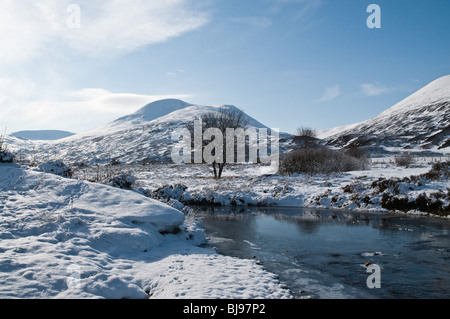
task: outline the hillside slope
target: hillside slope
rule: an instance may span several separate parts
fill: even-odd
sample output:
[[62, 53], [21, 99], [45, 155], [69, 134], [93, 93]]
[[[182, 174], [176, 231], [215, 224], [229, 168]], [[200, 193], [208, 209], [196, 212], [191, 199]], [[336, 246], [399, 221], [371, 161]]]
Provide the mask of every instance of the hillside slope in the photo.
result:
[[[175, 129], [186, 127], [202, 114], [208, 112], [217, 112], [221, 107], [239, 110], [235, 106], [227, 105], [214, 106], [194, 105], [179, 100], [169, 99], [154, 102], [145, 106], [133, 114], [118, 119], [106, 125], [56, 141], [41, 143], [38, 152], [37, 157], [42, 159], [49, 158], [61, 159], [69, 163], [83, 163], [87, 165], [97, 163], [104, 163], [113, 161], [127, 164], [134, 163], [152, 163], [171, 162], [171, 151], [174, 144], [170, 136]], [[258, 128], [267, 128], [266, 126], [244, 113], [244, 117], [248, 121], [248, 125]]]
[[398, 150], [420, 152], [441, 152], [446, 153], [450, 152], [450, 75], [437, 79], [415, 93], [373, 118], [363, 122], [346, 127], [334, 134], [327, 137], [328, 144], [338, 147], [365, 146], [379, 152], [386, 152]]

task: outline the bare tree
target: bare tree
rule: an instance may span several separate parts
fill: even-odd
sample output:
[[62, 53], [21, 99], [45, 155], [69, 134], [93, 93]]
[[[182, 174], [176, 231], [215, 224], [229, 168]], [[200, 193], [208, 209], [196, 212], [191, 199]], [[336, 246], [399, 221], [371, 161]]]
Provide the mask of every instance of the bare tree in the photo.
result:
[[317, 136], [316, 132], [312, 129], [308, 127], [301, 127], [297, 129], [297, 134], [295, 135], [302, 137], [307, 137], [316, 138]]
[[[214, 148], [210, 150], [214, 156], [222, 158], [222, 161], [213, 161], [212, 164], [215, 179], [221, 179], [223, 171], [227, 163], [226, 161], [227, 155], [226, 153], [227, 149], [226, 133], [227, 129], [245, 129], [248, 124], [248, 120], [243, 112], [233, 107], [223, 107], [216, 111], [205, 113], [201, 116], [202, 128], [202, 136], [205, 137], [205, 132], [209, 129], [215, 129], [220, 132], [219, 136], [214, 136], [214, 138], [221, 138], [222, 140], [220, 144], [221, 148]], [[203, 139], [203, 143], [202, 145], [203, 151], [207, 146], [209, 141]], [[191, 133], [193, 129], [191, 126]], [[212, 136], [210, 136], [211, 140]]]

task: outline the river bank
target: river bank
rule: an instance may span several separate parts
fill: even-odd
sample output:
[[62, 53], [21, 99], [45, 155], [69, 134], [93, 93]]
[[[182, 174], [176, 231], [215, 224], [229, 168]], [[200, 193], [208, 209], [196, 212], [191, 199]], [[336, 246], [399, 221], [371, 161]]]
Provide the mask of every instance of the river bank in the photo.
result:
[[[165, 202], [178, 209], [183, 209], [183, 205], [196, 205], [201, 204], [223, 206], [274, 206], [324, 208], [357, 211], [376, 211], [426, 215], [434, 217], [450, 218], [450, 184], [449, 180], [450, 170], [449, 162], [427, 163], [410, 167], [400, 167], [391, 163], [374, 163], [366, 170], [329, 175], [318, 175], [312, 176], [299, 174], [290, 176], [264, 174], [266, 167], [245, 165], [229, 167], [221, 180], [214, 179], [210, 167], [203, 165], [164, 165], [132, 166], [117, 168], [113, 175], [130, 180], [129, 187], [151, 198]], [[94, 176], [95, 171], [78, 173], [78, 177]], [[112, 184], [111, 179], [105, 179], [103, 183]]]

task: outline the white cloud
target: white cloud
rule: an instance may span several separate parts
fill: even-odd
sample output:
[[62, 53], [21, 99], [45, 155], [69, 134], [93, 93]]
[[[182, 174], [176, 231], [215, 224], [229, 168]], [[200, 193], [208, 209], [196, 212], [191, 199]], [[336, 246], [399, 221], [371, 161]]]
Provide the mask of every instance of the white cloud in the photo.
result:
[[69, 97], [72, 96], [76, 99], [69, 103], [75, 103], [81, 108], [85, 107], [88, 110], [92, 110], [97, 113], [110, 114], [117, 116], [126, 115], [138, 110], [138, 109], [147, 104], [159, 100], [168, 98], [185, 99], [192, 97], [189, 95], [183, 95], [179, 94], [171, 95], [146, 95], [130, 93], [113, 93], [103, 89], [93, 88], [89, 88], [67, 93]]
[[122, 116], [130, 114], [147, 104], [157, 100], [168, 98], [184, 99], [188, 99], [192, 96], [184, 94], [164, 95], [146, 95], [130, 93], [114, 93], [103, 89], [95, 88], [80, 89], [82, 90], [64, 92], [59, 97], [52, 99], [43, 99], [25, 102], [18, 104], [10, 102], [2, 102], [1, 111], [0, 129], [3, 126], [8, 127], [8, 133], [19, 130], [38, 129], [58, 129], [78, 132], [106, 124]]
[[361, 84], [360, 87], [363, 93], [368, 96], [375, 96], [383, 94], [389, 92], [393, 90], [392, 88], [388, 88], [377, 83], [371, 84], [373, 83], [368, 83], [364, 84]]
[[[69, 62], [74, 61], [86, 61], [78, 57], [98, 57], [108, 59], [132, 52], [150, 44], [165, 41], [201, 27], [209, 21], [208, 13], [194, 8], [199, 8], [198, 1], [188, 0], [117, 0], [101, 1], [75, 0], [0, 0], [0, 39], [2, 46], [0, 53], [0, 130], [8, 126], [8, 132], [25, 129], [59, 129], [79, 131], [107, 123], [121, 116], [132, 113], [145, 104], [165, 97], [187, 99], [189, 95], [146, 95], [127, 93], [114, 93], [101, 89], [86, 89], [74, 91], [71, 87], [77, 82], [77, 65]], [[73, 3], [80, 8], [80, 28], [71, 28], [68, 19], [73, 17], [74, 12], [67, 9]]]
[[1, 0], [0, 5], [0, 39], [3, 44], [0, 54], [0, 63], [5, 65], [29, 60], [37, 56], [50, 53], [59, 54], [71, 51], [92, 56], [111, 55], [131, 52], [149, 44], [165, 41], [189, 31], [195, 30], [208, 22], [208, 15], [204, 12], [199, 12], [188, 8], [189, 0], [171, 0], [167, 1], [153, 0], [121, 0], [99, 1], [78, 0], [74, 3], [80, 7], [80, 28], [69, 28], [67, 21], [74, 13], [66, 10], [74, 0], [43, 0], [39, 1], [19, 0]]
[[337, 85], [330, 87], [326, 88], [325, 92], [322, 97], [316, 100], [317, 102], [321, 102], [331, 100], [337, 97], [341, 94], [341, 90], [339, 85]]

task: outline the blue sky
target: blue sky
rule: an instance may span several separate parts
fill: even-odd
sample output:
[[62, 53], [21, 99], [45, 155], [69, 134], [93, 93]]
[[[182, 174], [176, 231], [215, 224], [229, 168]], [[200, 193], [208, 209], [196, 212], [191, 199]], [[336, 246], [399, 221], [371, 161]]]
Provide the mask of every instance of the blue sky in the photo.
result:
[[[0, 128], [6, 127], [8, 132], [31, 129], [57, 129], [78, 132], [107, 123], [119, 117], [133, 112], [148, 103], [161, 98], [173, 97], [197, 104], [234, 104], [268, 126], [292, 133], [300, 126], [323, 129], [354, 123], [371, 118], [437, 78], [450, 73], [450, 0], [246, 0], [172, 0], [168, 1], [130, 0], [93, 1], [81, 0], [43, 0], [39, 1], [5, 0], [0, 5], [0, 37], [2, 45], [0, 52]], [[381, 29], [368, 29], [366, 22], [370, 14], [365, 9], [374, 2], [381, 8]], [[71, 28], [66, 21], [71, 17], [80, 22], [79, 27]], [[80, 11], [67, 10], [74, 3]]]

